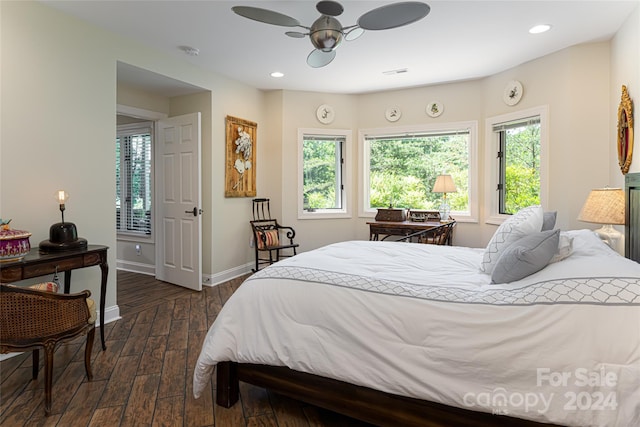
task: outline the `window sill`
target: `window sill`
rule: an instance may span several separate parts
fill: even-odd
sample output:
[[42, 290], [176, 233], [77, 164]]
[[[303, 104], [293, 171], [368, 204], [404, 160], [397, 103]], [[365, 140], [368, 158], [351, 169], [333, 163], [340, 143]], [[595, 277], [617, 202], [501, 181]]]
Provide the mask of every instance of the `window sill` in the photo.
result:
[[351, 218], [351, 214], [346, 211], [335, 211], [319, 210], [314, 211], [304, 211], [298, 214], [298, 220], [319, 219], [338, 219]]
[[486, 225], [487, 224], [498, 225], [501, 225], [504, 221], [510, 217], [510, 215], [506, 215], [494, 214], [490, 216], [485, 220]]
[[154, 243], [153, 235], [148, 235], [139, 233], [117, 232], [117, 240], [122, 241], [142, 242], [141, 241], [148, 243]]

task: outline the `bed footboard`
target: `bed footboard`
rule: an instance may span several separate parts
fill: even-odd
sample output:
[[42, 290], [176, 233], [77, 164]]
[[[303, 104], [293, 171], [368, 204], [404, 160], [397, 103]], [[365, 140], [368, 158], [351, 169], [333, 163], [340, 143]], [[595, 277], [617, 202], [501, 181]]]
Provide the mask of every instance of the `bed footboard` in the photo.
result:
[[288, 368], [248, 364], [238, 364], [234, 362], [222, 362], [217, 365], [217, 391], [216, 402], [220, 405], [228, 408], [239, 400], [239, 381], [246, 382], [298, 400], [380, 426], [417, 426], [440, 427], [463, 426], [475, 427], [518, 426], [527, 427], [539, 426], [550, 427], [551, 425], [510, 417], [472, 411], [432, 402], [399, 396], [315, 375], [295, 371]]

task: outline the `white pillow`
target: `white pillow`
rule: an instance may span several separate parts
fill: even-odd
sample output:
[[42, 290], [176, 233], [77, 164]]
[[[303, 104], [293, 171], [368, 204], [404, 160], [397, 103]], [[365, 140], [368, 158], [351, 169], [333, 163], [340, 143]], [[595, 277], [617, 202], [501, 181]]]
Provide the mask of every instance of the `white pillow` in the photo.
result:
[[499, 226], [486, 248], [484, 252], [483, 259], [481, 263], [480, 270], [488, 274], [491, 274], [495, 265], [503, 251], [510, 245], [521, 238], [527, 235], [541, 230], [543, 221], [543, 210], [541, 206], [537, 205], [522, 209], [514, 215], [509, 218]]
[[569, 237], [566, 233], [562, 232], [559, 239], [558, 249], [555, 255], [551, 259], [549, 263], [554, 263], [563, 260], [571, 255], [573, 251], [573, 237]]

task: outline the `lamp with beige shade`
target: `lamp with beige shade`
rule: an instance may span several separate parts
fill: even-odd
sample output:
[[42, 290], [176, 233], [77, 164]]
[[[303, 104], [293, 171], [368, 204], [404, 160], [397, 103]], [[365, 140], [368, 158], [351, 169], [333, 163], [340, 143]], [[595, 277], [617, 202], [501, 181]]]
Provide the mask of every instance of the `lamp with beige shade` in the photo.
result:
[[445, 221], [449, 220], [450, 207], [447, 202], [447, 193], [457, 192], [457, 188], [450, 174], [442, 174], [437, 176], [432, 192], [437, 193], [443, 193], [443, 199], [441, 204], [439, 208], [440, 217], [441, 221]]
[[601, 228], [595, 231], [611, 248], [619, 252], [619, 244], [622, 234], [612, 226], [625, 224], [625, 204], [624, 193], [621, 188], [602, 188], [600, 189], [593, 189], [590, 193], [578, 217], [578, 220], [591, 223], [604, 224]]

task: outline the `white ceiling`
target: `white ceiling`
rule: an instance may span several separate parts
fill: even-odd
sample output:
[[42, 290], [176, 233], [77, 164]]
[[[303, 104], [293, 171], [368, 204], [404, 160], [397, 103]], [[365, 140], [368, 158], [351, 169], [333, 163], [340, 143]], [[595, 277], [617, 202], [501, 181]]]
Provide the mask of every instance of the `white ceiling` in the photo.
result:
[[[230, 10], [233, 5], [243, 5], [270, 9], [297, 19], [308, 27], [319, 16], [314, 1], [126, 1], [107, 0], [75, 1], [42, 0], [43, 3], [173, 56], [264, 90], [282, 89], [342, 93], [362, 93], [474, 79], [494, 74], [567, 47], [581, 43], [609, 40], [639, 4], [640, 0], [606, 1], [542, 1], [424, 0], [432, 9], [426, 18], [407, 26], [384, 31], [369, 31], [354, 41], [344, 42], [337, 50], [336, 59], [326, 67], [314, 69], [306, 65], [306, 58], [313, 48], [308, 38], [289, 38], [283, 33], [293, 29], [256, 22], [239, 16]], [[145, 86], [149, 90], [172, 90], [171, 94], [193, 91], [192, 87], [158, 75], [149, 75], [134, 67], [119, 64], [118, 77], [121, 82]], [[343, 26], [353, 25], [361, 14], [391, 1], [341, 1], [345, 12], [338, 18]], [[528, 28], [541, 23], [551, 24], [553, 28], [547, 33], [536, 35], [528, 34]], [[191, 46], [201, 50], [198, 56], [187, 56], [178, 46]], [[405, 68], [407, 73], [386, 75], [382, 72]], [[281, 71], [286, 75], [279, 79], [269, 77], [272, 71]]]

